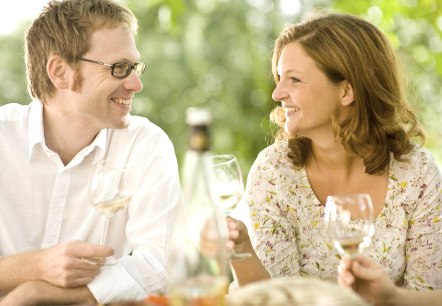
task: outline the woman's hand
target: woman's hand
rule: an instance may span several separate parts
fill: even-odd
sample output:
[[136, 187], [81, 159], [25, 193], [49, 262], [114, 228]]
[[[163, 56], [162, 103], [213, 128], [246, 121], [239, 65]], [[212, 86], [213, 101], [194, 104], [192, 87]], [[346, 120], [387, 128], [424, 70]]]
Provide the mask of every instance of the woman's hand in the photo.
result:
[[229, 251], [233, 250], [238, 253], [247, 253], [252, 254], [250, 258], [239, 260], [233, 260], [230, 262], [236, 282], [240, 286], [253, 282], [265, 279], [269, 279], [270, 275], [262, 264], [255, 252], [250, 239], [247, 228], [244, 223], [231, 217], [227, 217], [227, 221], [229, 232], [229, 238], [226, 245]]
[[227, 217], [226, 219], [228, 227], [229, 233], [228, 239], [226, 243], [226, 248], [230, 251], [234, 251], [238, 253], [249, 253], [254, 252], [248, 233], [248, 231], [244, 223], [231, 217]]

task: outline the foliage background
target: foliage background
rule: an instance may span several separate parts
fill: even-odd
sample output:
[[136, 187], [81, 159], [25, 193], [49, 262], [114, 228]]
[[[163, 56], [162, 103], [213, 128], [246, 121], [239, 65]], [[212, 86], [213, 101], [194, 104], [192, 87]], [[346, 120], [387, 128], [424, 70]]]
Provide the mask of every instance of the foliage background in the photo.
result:
[[[245, 175], [259, 151], [272, 142], [272, 127], [267, 116], [275, 104], [270, 97], [274, 86], [270, 69], [270, 61], [273, 42], [285, 24], [295, 22], [302, 16], [319, 11], [334, 11], [352, 13], [363, 17], [377, 25], [386, 33], [401, 56], [410, 83], [408, 94], [427, 133], [426, 145], [433, 153], [438, 161], [442, 162], [441, 128], [442, 120], [442, 85], [442, 2], [437, 0], [303, 0], [145, 0], [120, 0], [131, 8], [139, 20], [140, 27], [137, 37], [138, 48], [144, 61], [148, 64], [148, 70], [142, 77], [144, 88], [136, 97], [132, 113], [145, 116], [165, 130], [175, 145], [177, 156], [180, 162], [186, 149], [185, 110], [188, 106], [204, 105], [210, 108], [214, 117], [213, 136], [213, 151], [217, 153], [234, 152], [239, 158]], [[26, 81], [23, 57], [23, 32], [30, 22], [26, 20], [14, 33], [0, 37], [0, 59], [3, 64], [0, 73], [0, 105], [11, 102], [28, 103], [30, 99], [26, 91]]]

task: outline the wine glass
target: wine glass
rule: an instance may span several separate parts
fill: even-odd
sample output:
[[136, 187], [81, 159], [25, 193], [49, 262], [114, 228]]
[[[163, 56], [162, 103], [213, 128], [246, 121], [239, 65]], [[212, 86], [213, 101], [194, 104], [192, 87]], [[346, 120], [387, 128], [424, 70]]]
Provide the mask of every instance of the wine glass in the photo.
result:
[[[90, 185], [90, 198], [93, 206], [97, 211], [101, 213], [104, 218], [104, 223], [101, 234], [100, 245], [104, 245], [106, 240], [107, 231], [109, 220], [126, 208], [130, 202], [132, 194], [131, 175], [130, 170], [126, 164], [113, 161], [100, 161], [97, 165], [93, 174]], [[102, 265], [111, 265], [116, 264], [117, 260], [113, 257], [104, 258], [93, 258], [93, 261]]]
[[348, 195], [334, 195], [328, 196], [325, 209], [325, 220], [328, 234], [332, 241], [335, 247], [341, 255], [351, 258], [363, 253], [370, 244], [374, 231], [373, 210], [371, 198], [368, 194], [352, 194]]
[[[211, 182], [211, 193], [215, 203], [219, 210], [226, 216], [236, 207], [239, 202], [244, 191], [244, 186], [240, 167], [237, 158], [231, 154], [223, 154], [221, 155], [214, 155], [211, 157], [210, 164], [212, 173]], [[250, 253], [239, 253], [233, 252], [228, 255], [231, 260], [243, 259], [252, 257]]]

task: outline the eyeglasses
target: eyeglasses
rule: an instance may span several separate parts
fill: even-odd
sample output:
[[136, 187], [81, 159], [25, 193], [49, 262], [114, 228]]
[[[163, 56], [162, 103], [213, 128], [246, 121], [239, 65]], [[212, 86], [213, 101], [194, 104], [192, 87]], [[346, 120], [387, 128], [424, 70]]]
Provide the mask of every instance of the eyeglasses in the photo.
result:
[[139, 77], [140, 76], [144, 73], [147, 65], [140, 61], [132, 65], [132, 64], [125, 62], [120, 62], [113, 64], [108, 64], [101, 62], [84, 58], [80, 58], [80, 60], [81, 60], [101, 65], [106, 66], [112, 68], [111, 74], [115, 77], [121, 79], [125, 78], [129, 75], [132, 70], [133, 69]]

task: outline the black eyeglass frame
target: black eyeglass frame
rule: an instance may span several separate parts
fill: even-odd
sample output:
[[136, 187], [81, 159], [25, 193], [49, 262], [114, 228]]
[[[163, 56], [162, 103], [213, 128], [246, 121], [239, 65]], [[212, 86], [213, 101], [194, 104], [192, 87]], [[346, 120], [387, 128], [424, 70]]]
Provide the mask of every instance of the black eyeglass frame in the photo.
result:
[[[141, 76], [145, 71], [147, 65], [140, 61], [134, 64], [131, 64], [127, 62], [118, 62], [113, 64], [109, 64], [85, 58], [80, 58], [80, 60], [97, 64], [104, 66], [110, 67], [112, 69], [111, 71], [111, 75], [116, 78], [121, 79], [127, 78], [132, 70], [132, 69], [136, 72], [137, 76]], [[115, 67], [118, 67], [118, 65], [127, 65], [126, 71], [124, 75], [115, 75]]]

